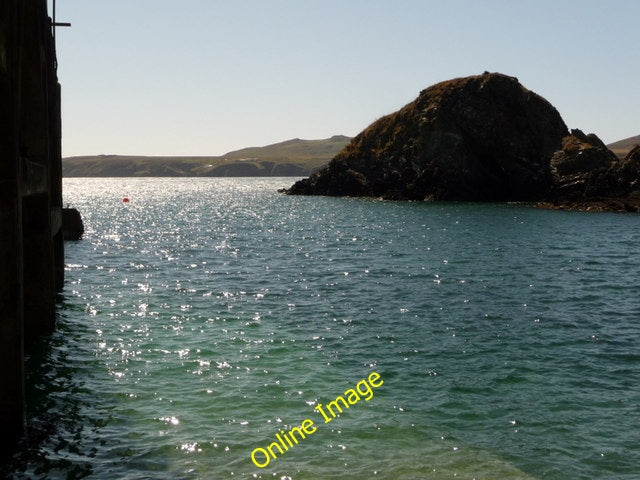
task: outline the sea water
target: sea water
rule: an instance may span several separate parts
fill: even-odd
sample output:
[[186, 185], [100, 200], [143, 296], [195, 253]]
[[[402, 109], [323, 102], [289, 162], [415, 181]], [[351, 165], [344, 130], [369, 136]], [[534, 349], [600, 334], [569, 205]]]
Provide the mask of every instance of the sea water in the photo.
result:
[[[261, 179], [75, 179], [64, 180], [64, 202], [81, 210], [87, 230], [82, 241], [66, 243], [66, 281], [58, 311], [56, 333], [32, 347], [29, 362], [29, 422], [41, 438], [14, 459], [12, 478], [174, 479], [636, 479], [640, 478], [640, 216], [553, 211], [501, 204], [395, 202], [366, 199], [286, 196], [275, 191], [294, 182], [291, 178]], [[275, 435], [300, 425], [309, 418], [317, 429], [292, 447], [261, 468], [251, 461], [251, 452], [276, 441]], [[317, 408], [336, 399], [373, 372], [378, 373], [383, 384], [326, 423]]]

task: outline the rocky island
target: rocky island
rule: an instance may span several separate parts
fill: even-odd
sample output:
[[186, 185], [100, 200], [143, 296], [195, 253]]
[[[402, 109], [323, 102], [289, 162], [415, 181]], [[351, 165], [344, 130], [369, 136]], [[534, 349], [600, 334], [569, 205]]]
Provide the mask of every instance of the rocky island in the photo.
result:
[[434, 200], [530, 202], [553, 208], [640, 211], [640, 147], [635, 147], [624, 159], [619, 159], [596, 135], [568, 129], [560, 114], [547, 100], [522, 86], [516, 78], [497, 73], [484, 74], [441, 82], [422, 91], [417, 99], [396, 112], [379, 119], [358, 135], [323, 168], [283, 191], [288, 194], [347, 196], [368, 196], [399, 200]]

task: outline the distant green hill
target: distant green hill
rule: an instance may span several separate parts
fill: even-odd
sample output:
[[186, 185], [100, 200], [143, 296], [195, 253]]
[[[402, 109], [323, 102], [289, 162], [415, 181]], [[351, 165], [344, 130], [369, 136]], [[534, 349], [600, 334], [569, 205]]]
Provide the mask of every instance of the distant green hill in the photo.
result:
[[145, 177], [225, 176], [307, 176], [326, 163], [349, 143], [350, 137], [337, 135], [327, 139], [317, 140], [294, 139], [262, 147], [252, 147], [230, 152], [221, 156], [180, 157], [176, 156], [164, 157], [109, 155], [71, 157], [62, 159], [63, 177]]
[[640, 145], [640, 135], [631, 137], [606, 145], [611, 150], [620, 158], [624, 158], [629, 151], [636, 145]]

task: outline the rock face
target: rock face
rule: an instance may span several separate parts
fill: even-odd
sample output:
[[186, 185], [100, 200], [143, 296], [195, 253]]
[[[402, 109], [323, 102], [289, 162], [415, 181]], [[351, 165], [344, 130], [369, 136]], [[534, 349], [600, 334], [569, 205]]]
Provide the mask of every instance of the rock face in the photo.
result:
[[379, 119], [356, 137], [324, 168], [309, 177], [294, 184], [286, 193], [309, 195], [372, 196], [390, 199], [498, 201], [559, 201], [615, 191], [615, 196], [633, 187], [638, 171], [637, 153], [624, 169], [613, 153], [594, 134], [586, 135], [577, 129], [569, 132], [558, 111], [546, 100], [522, 86], [517, 79], [499, 73], [485, 74], [442, 82], [422, 91], [416, 100], [395, 113]]
[[611, 175], [614, 179], [614, 185], [620, 189], [620, 195], [625, 195], [640, 194], [640, 145], [636, 145], [621, 162], [612, 165], [611, 170], [612, 170]]
[[562, 144], [562, 149], [555, 152], [551, 158], [550, 165], [552, 173], [556, 196], [562, 198], [571, 198], [594, 194], [601, 190], [607, 189], [606, 180], [608, 169], [614, 164], [618, 162], [618, 158], [605, 145], [598, 137], [593, 134], [585, 135], [581, 130], [572, 130], [571, 135], [564, 138]]

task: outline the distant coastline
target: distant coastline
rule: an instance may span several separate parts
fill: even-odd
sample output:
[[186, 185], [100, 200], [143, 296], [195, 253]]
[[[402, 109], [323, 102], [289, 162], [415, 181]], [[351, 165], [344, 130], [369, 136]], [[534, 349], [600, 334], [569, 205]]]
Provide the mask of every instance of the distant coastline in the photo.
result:
[[[219, 156], [157, 156], [99, 155], [68, 157], [63, 159], [63, 177], [232, 177], [309, 176], [326, 164], [350, 142], [352, 138], [341, 135], [336, 135], [326, 139], [313, 140], [293, 139], [261, 147], [249, 147]], [[640, 143], [640, 135], [606, 145], [621, 159], [636, 145]]]
[[348, 144], [351, 138], [343, 135], [335, 135], [326, 139], [314, 140], [294, 139], [261, 147], [252, 147], [230, 152], [220, 156], [148, 156], [102, 155], [70, 157], [62, 159], [63, 177], [231, 177], [308, 176], [324, 165]]

